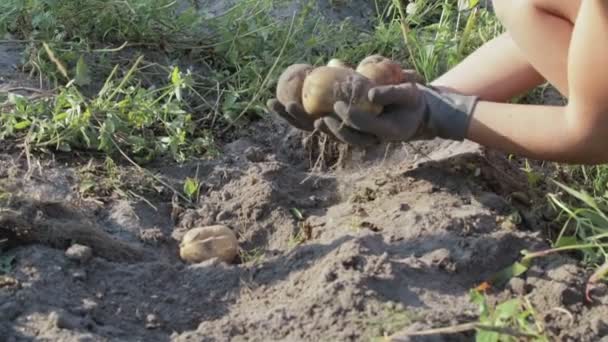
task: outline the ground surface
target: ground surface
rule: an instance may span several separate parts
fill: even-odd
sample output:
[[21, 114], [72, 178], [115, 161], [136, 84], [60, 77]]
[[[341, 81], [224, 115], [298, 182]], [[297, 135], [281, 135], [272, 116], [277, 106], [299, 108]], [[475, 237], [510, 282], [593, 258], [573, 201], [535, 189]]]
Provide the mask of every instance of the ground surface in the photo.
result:
[[[75, 261], [65, 255], [69, 244], [16, 246], [7, 252], [16, 259], [12, 270], [0, 279], [0, 341], [134, 341], [274, 341], [362, 341], [404, 329], [417, 330], [475, 321], [478, 311], [469, 300], [469, 290], [519, 258], [521, 249], [537, 250], [549, 247], [542, 235], [548, 224], [540, 214], [528, 213], [525, 195], [512, 200], [512, 192], [526, 192], [525, 176], [502, 156], [484, 151], [474, 144], [434, 141], [371, 151], [351, 151], [342, 158], [340, 169], [311, 172], [317, 155], [305, 147], [302, 134], [289, 129], [284, 123], [271, 118], [254, 124], [237, 139], [221, 146], [222, 152], [216, 159], [195, 161], [179, 167], [162, 161], [150, 168], [178, 189], [185, 177], [198, 177], [202, 183], [200, 200], [192, 206], [176, 205], [169, 191], [150, 191], [154, 182], [126, 163], [118, 166], [119, 186], [103, 183], [107, 177], [91, 171], [103, 169], [101, 160], [88, 161], [90, 156], [31, 156], [29, 163], [23, 152], [7, 143], [0, 152], [0, 172], [4, 187], [20, 189], [23, 197], [63, 209], [35, 211], [38, 220], [61, 220], [67, 224], [90, 221], [117, 239], [144, 249], [139, 260], [120, 261], [95, 250], [91, 260]], [[589, 273], [565, 255], [541, 259], [527, 274], [490, 293], [496, 301], [527, 294], [553, 341], [597, 341], [608, 334], [608, 290], [600, 286], [595, 304], [584, 302], [584, 283]], [[188, 228], [223, 223], [236, 231], [242, 256], [232, 265], [211, 262], [188, 266], [178, 259], [177, 241]], [[2, 46], [0, 53], [0, 75], [10, 75], [15, 49]], [[471, 341], [473, 333], [431, 336], [423, 341]], [[520, 210], [525, 220], [513, 223], [508, 215]], [[81, 190], [93, 180], [97, 188], [92, 194]], [[303, 214], [303, 221], [294, 214], [294, 208]]]

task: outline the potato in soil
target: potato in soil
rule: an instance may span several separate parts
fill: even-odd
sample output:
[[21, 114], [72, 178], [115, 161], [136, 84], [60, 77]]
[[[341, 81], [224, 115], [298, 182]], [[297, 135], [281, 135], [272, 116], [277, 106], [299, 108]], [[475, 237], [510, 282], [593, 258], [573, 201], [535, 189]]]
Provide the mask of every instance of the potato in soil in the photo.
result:
[[184, 235], [180, 244], [180, 257], [185, 261], [189, 263], [199, 263], [210, 259], [217, 258], [222, 261], [228, 263], [232, 262], [238, 253], [238, 243], [235, 233], [229, 228], [222, 225], [209, 226], [191, 229]]

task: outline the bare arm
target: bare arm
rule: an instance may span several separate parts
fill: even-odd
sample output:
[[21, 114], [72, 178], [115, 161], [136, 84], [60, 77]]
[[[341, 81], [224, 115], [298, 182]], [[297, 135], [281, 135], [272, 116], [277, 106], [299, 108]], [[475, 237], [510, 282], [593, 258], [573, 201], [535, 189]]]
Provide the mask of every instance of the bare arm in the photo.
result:
[[605, 57], [608, 53], [608, 6], [605, 1], [595, 0], [582, 1], [573, 30], [568, 62], [568, 87], [570, 94], [570, 103], [565, 107], [502, 104], [482, 101], [476, 107], [468, 134], [468, 138], [481, 144], [508, 152], [538, 159], [570, 163], [591, 164], [608, 162], [608, 96], [608, 74]]

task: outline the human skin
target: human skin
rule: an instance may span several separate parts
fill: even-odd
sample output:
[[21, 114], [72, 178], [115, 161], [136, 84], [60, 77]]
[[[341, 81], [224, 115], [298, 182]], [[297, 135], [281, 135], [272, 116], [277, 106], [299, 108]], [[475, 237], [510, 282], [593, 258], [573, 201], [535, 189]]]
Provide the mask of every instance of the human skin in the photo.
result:
[[[435, 87], [450, 89], [460, 93], [478, 95], [480, 99], [473, 113], [467, 138], [482, 145], [529, 158], [575, 164], [598, 164], [608, 162], [608, 151], [605, 140], [608, 136], [608, 79], [605, 57], [608, 53], [608, 0], [494, 0], [494, 9], [508, 32], [489, 42], [443, 76], [430, 83]], [[566, 106], [529, 105], [504, 103], [511, 98], [521, 94], [547, 81], [569, 99]]]

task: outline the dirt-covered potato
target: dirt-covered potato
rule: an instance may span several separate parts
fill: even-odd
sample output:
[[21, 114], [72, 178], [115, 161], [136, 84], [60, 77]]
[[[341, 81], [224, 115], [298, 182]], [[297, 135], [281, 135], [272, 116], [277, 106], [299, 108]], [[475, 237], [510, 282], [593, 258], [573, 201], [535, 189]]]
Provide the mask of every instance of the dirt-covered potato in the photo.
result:
[[285, 106], [290, 102], [297, 102], [298, 104], [302, 104], [302, 87], [307, 74], [313, 70], [313, 66], [306, 64], [293, 64], [285, 69], [279, 78], [276, 90], [276, 96], [279, 102]]
[[375, 84], [367, 78], [352, 69], [339, 67], [322, 66], [315, 69], [307, 75], [304, 81], [302, 92], [303, 107], [307, 113], [316, 119], [329, 114], [333, 112], [334, 104], [338, 101], [343, 101], [375, 115], [379, 115], [383, 108], [368, 101], [368, 91]]
[[397, 62], [380, 55], [371, 55], [362, 60], [357, 67], [356, 71], [373, 81], [378, 85], [386, 85], [403, 83], [404, 79], [402, 68]]
[[235, 233], [229, 228], [222, 225], [209, 226], [191, 229], [184, 235], [180, 244], [180, 257], [185, 261], [189, 263], [199, 263], [210, 259], [217, 258], [222, 261], [228, 263], [232, 262], [238, 253], [238, 243]]

